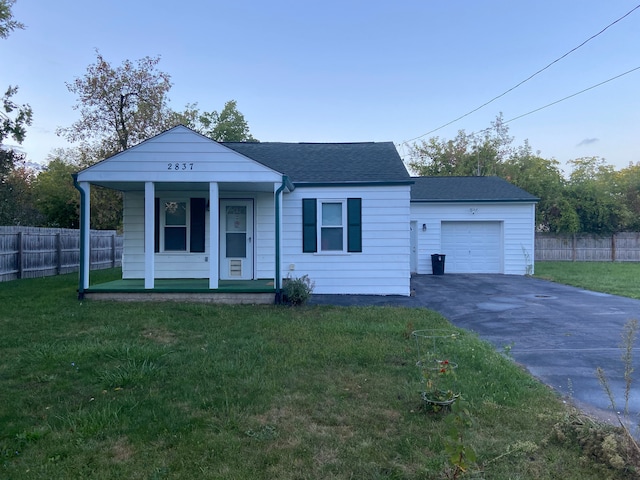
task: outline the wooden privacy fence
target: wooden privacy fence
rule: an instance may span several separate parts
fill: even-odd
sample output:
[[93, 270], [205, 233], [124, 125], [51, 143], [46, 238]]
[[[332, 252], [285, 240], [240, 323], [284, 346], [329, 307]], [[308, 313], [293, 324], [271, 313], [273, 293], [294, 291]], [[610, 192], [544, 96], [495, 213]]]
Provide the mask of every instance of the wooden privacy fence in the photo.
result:
[[573, 235], [563, 235], [540, 233], [536, 233], [535, 242], [535, 261], [606, 261], [629, 262], [640, 262], [640, 232], [623, 232], [607, 236], [600, 236], [583, 234]]
[[[48, 276], [73, 272], [79, 270], [80, 257], [80, 231], [72, 229], [0, 226], [0, 281]], [[106, 231], [92, 230], [90, 237], [90, 269], [112, 268], [121, 265], [123, 242], [123, 237], [114, 231]]]

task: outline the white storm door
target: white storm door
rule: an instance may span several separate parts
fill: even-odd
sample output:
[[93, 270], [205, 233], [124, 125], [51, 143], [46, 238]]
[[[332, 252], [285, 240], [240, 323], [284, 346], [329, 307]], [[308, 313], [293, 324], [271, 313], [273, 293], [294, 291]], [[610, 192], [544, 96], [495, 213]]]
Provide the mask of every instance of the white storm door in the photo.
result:
[[220, 280], [253, 280], [253, 265], [254, 237], [253, 200], [220, 200]]

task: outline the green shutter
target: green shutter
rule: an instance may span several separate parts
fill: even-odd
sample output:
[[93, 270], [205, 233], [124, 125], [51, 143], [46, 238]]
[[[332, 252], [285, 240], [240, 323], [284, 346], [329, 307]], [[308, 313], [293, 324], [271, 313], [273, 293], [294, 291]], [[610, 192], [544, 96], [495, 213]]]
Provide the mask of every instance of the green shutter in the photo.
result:
[[160, 200], [157, 196], [154, 201], [154, 250], [156, 253], [160, 251]]
[[205, 224], [206, 202], [206, 198], [191, 198], [190, 203], [191, 203], [190, 228], [190, 252], [195, 253], [200, 253], [205, 252]]
[[303, 233], [303, 252], [317, 252], [317, 203], [316, 199], [302, 199]]
[[347, 232], [348, 238], [347, 240], [348, 252], [362, 252], [362, 232], [361, 209], [361, 204], [362, 202], [360, 198], [349, 198], [347, 201], [347, 225], [348, 229]]

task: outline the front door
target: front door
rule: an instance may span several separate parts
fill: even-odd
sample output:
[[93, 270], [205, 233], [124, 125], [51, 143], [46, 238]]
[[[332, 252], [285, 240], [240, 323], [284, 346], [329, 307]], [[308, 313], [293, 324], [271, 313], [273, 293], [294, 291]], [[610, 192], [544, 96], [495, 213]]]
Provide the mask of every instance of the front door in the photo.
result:
[[225, 280], [253, 280], [253, 253], [254, 249], [253, 220], [253, 200], [220, 200], [220, 279]]

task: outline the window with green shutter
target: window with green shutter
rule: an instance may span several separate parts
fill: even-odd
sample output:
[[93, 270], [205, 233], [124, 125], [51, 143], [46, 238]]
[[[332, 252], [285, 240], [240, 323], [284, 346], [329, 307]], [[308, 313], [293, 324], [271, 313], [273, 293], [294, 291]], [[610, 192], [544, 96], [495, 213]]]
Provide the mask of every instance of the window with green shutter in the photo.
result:
[[344, 200], [326, 200], [312, 198], [314, 199], [303, 199], [303, 252], [324, 252], [328, 253], [337, 252], [362, 252], [362, 200], [358, 198], [351, 198]]

